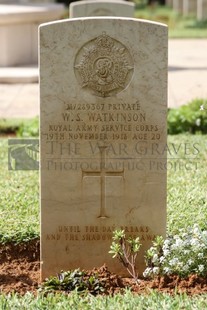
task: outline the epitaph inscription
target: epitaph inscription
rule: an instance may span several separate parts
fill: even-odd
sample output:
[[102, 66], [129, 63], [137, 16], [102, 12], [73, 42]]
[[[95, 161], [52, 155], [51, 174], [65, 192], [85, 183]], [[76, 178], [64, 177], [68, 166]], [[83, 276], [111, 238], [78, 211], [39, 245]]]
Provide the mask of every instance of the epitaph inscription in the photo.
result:
[[93, 91], [93, 94], [99, 96], [104, 97], [111, 96], [118, 93], [127, 87], [131, 80], [133, 73], [134, 67], [133, 60], [128, 49], [120, 42], [112, 38], [104, 32], [100, 36], [87, 43], [81, 48], [76, 57], [75, 64], [75, 70], [76, 76], [79, 82], [82, 87]]

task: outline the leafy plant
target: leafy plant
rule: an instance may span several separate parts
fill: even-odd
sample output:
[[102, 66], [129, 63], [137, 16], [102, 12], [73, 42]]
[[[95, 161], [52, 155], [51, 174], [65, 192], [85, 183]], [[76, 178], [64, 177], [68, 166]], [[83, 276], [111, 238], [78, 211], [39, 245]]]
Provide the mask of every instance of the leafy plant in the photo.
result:
[[0, 135], [15, 135], [23, 137], [37, 137], [39, 134], [39, 120], [36, 116], [36, 118], [28, 119], [0, 119]]
[[104, 291], [104, 288], [102, 284], [99, 280], [97, 276], [98, 275], [93, 275], [87, 276], [85, 272], [78, 269], [76, 269], [76, 270], [63, 272], [63, 271], [56, 277], [51, 277], [45, 280], [45, 281], [42, 285], [41, 289], [42, 289], [47, 292], [56, 290], [61, 291], [65, 291], [70, 292], [75, 290], [78, 292], [83, 292], [88, 291], [94, 295], [96, 295], [99, 293]]
[[38, 137], [39, 135], [39, 119], [37, 118], [33, 118], [33, 119], [26, 121], [22, 122], [22, 123], [19, 127], [18, 131], [17, 132], [18, 136], [25, 137]]
[[0, 134], [3, 135], [7, 135], [14, 134], [18, 131], [20, 122], [21, 122], [21, 120], [11, 119], [0, 119]]
[[206, 105], [206, 100], [202, 99], [196, 99], [192, 101], [187, 105], [182, 106], [176, 109], [170, 109], [168, 113], [168, 133], [171, 134], [177, 134], [185, 132], [193, 133], [194, 134], [198, 132], [205, 134], [207, 133], [207, 112], [201, 109], [201, 107]]
[[140, 242], [139, 237], [138, 237], [134, 239], [130, 237], [126, 239], [125, 231], [123, 230], [115, 230], [113, 234], [113, 240], [114, 240], [111, 245], [109, 253], [113, 255], [113, 258], [117, 257], [124, 267], [126, 268], [129, 273], [134, 279], [136, 281], [138, 280], [138, 276], [136, 270], [136, 258], [139, 250], [141, 246]]
[[179, 235], [170, 236], [165, 240], [161, 237], [157, 238], [154, 242], [152, 247], [147, 251], [146, 256], [146, 263], [147, 267], [144, 273], [144, 277], [152, 277], [156, 275], [176, 274], [182, 277], [185, 277], [191, 274], [197, 274], [206, 277], [207, 275], [207, 231], [201, 231], [198, 225], [193, 225], [195, 226], [187, 231], [181, 230]]

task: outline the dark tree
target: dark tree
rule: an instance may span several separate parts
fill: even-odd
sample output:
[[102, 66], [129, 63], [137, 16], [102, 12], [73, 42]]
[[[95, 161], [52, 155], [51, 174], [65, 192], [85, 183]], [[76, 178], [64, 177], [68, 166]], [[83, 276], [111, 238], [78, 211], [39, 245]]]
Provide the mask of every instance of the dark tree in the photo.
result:
[[157, 2], [161, 5], [165, 5], [165, 0], [148, 0], [148, 5], [150, 5]]
[[67, 6], [69, 6], [70, 3], [76, 1], [74, 0], [56, 0], [57, 3], [63, 3]]

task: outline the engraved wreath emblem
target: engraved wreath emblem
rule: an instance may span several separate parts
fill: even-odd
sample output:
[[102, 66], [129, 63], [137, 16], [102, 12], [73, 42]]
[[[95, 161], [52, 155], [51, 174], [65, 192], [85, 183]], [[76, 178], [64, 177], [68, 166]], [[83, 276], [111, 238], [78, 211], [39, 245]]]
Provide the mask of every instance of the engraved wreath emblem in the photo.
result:
[[100, 36], [85, 44], [79, 51], [76, 57], [75, 62], [75, 74], [77, 79], [81, 86], [91, 91], [92, 90], [94, 94], [98, 96], [105, 97], [113, 95], [118, 93], [127, 87], [131, 80], [133, 73], [134, 67], [133, 60], [127, 48], [120, 42], [114, 39], [107, 35], [104, 31]]

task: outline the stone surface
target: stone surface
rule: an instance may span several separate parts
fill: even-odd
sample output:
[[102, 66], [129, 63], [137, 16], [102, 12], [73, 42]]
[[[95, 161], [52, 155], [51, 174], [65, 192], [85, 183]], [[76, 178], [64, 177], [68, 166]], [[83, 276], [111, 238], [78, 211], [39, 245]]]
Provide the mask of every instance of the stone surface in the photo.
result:
[[173, 0], [173, 9], [179, 13], [181, 13], [182, 15], [183, 11], [183, 0]]
[[0, 66], [4, 67], [11, 66], [23, 65], [28, 64], [37, 64], [38, 58], [38, 27], [41, 23], [50, 21], [60, 19], [64, 12], [64, 5], [60, 4], [48, 4], [44, 5], [38, 4], [40, 5], [0, 5], [0, 44], [1, 48], [0, 59]]
[[36, 67], [20, 67], [22, 68], [16, 67], [1, 67], [0, 70], [0, 83], [9, 83], [13, 84], [24, 83], [37, 83], [38, 81], [38, 68]]
[[168, 5], [170, 7], [174, 6], [173, 5], [173, 0], [166, 0], [166, 5]]
[[72, 2], [69, 9], [71, 18], [97, 16], [116, 16], [129, 17], [133, 17], [134, 13], [134, 7], [135, 7], [134, 3], [122, 1], [98, 0], [87, 0], [85, 1], [80, 1]]
[[188, 15], [196, 15], [197, 13], [197, 0], [183, 0], [183, 14], [187, 16]]
[[72, 19], [47, 24], [40, 26], [40, 88], [41, 152], [41, 273], [43, 278], [58, 272], [79, 267], [89, 269], [106, 263], [111, 271], [127, 275], [126, 270], [108, 253], [112, 239], [112, 233], [115, 228], [124, 228], [129, 236], [140, 236], [142, 247], [138, 257], [137, 266], [140, 273], [144, 268], [144, 252], [150, 245], [155, 235], [165, 235], [166, 226], [166, 153], [167, 73], [167, 27], [163, 25], [134, 19], [101, 17], [93, 18]]
[[199, 20], [203, 20], [207, 19], [207, 0], [197, 0], [197, 19]]

